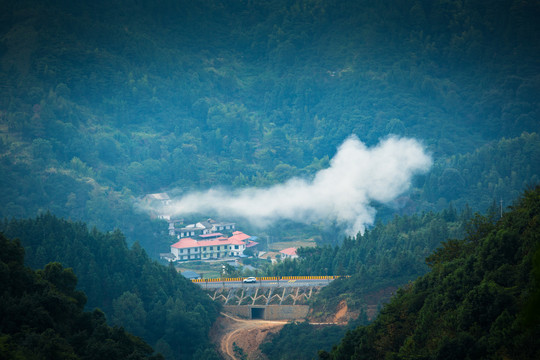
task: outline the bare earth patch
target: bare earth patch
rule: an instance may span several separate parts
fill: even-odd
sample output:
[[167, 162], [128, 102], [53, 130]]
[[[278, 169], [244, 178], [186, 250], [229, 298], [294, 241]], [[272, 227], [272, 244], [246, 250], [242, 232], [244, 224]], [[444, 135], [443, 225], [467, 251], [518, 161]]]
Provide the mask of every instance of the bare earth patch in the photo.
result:
[[289, 241], [275, 242], [271, 244], [270, 243], [270, 248], [274, 250], [280, 251], [281, 250], [292, 247], [296, 248], [303, 247], [313, 247], [317, 246], [315, 240], [311, 239], [307, 239], [303, 240], [297, 240]]
[[266, 359], [259, 349], [260, 344], [264, 341], [267, 335], [278, 331], [288, 322], [284, 321], [248, 320], [241, 319], [222, 313], [223, 316], [219, 317], [212, 328], [210, 334], [213, 343], [217, 345], [220, 355], [225, 359], [239, 360], [234, 351], [234, 344], [240, 347], [247, 356], [247, 359], [252, 360]]
[[343, 299], [338, 305], [336, 313], [334, 317], [334, 323], [338, 324], [341, 323], [346, 323], [348, 320], [347, 314], [348, 310], [347, 302]]

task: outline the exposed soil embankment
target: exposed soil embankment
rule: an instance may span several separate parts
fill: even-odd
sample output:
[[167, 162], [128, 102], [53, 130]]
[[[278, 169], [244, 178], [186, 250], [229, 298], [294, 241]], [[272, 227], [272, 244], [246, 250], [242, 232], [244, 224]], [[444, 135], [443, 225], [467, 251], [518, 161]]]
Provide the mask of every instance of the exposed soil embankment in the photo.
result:
[[311, 309], [308, 318], [310, 322], [330, 322], [340, 325], [344, 325], [351, 320], [357, 319], [361, 312], [363, 310], [370, 321], [376, 317], [380, 305], [387, 302], [393, 295], [398, 288], [394, 286], [391, 286], [368, 293], [363, 296], [361, 303], [363, 304], [360, 308], [356, 307], [351, 308], [345, 299], [341, 300], [338, 304], [335, 309], [329, 309], [325, 311], [319, 311], [318, 314], [316, 309]]
[[264, 355], [260, 352], [259, 347], [269, 333], [273, 333], [278, 331], [288, 322], [284, 321], [250, 320], [240, 319], [223, 313], [214, 324], [211, 330], [210, 336], [213, 342], [218, 346], [218, 350], [223, 359], [232, 360], [240, 360], [237, 352], [235, 352], [235, 343], [246, 355], [248, 360], [265, 359]]

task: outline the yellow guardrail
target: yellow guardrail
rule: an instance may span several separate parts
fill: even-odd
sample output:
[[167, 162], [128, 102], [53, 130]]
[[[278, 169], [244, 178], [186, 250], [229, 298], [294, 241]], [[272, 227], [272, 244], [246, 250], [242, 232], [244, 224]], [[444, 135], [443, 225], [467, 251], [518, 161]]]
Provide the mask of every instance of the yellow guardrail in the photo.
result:
[[[278, 276], [272, 277], [256, 277], [257, 281], [269, 281], [276, 280], [274, 281], [283, 280], [333, 280], [339, 278], [348, 278], [351, 276], [345, 276], [284, 276], [276, 277]], [[214, 282], [237, 282], [242, 281], [248, 277], [238, 277], [236, 278], [218, 278], [196, 279], [190, 280], [195, 283]]]

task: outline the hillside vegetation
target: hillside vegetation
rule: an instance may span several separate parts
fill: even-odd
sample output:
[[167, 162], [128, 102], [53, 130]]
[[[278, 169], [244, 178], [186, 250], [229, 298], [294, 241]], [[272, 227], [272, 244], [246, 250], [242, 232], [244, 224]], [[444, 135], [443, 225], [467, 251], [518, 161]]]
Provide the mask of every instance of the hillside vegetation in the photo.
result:
[[199, 287], [183, 277], [172, 267], [166, 267], [150, 260], [143, 249], [136, 243], [129, 249], [123, 235], [118, 231], [107, 233], [98, 232], [95, 228], [89, 231], [85, 224], [63, 220], [47, 213], [32, 219], [6, 221], [0, 224], [0, 231], [10, 238], [18, 238], [26, 253], [25, 263], [35, 269], [39, 269], [52, 262], [59, 262], [72, 269], [79, 279], [77, 288], [87, 294], [86, 309], [91, 310], [98, 308], [102, 310], [110, 323], [124, 328], [135, 335], [140, 336], [168, 359], [208, 359], [217, 356], [209, 345], [208, 334], [211, 325], [218, 315], [218, 304], [213, 302], [209, 298]]
[[103, 312], [97, 309], [92, 312], [83, 312], [86, 297], [83, 292], [76, 290], [77, 279], [72, 270], [63, 268], [60, 263], [51, 263], [39, 270], [32, 270], [24, 265], [24, 250], [18, 241], [9, 240], [0, 233], [0, 316], [0, 358], [5, 359], [25, 359], [56, 360], [61, 359], [80, 360], [121, 359], [164, 359], [159, 355], [152, 355], [153, 351], [151, 347], [139, 338], [127, 332], [121, 327], [111, 327], [107, 325]]
[[[491, 220], [499, 219], [502, 205], [498, 200], [515, 193], [517, 189], [538, 183], [540, 161], [532, 161], [540, 155], [540, 140], [537, 134], [524, 134], [518, 138], [510, 140], [504, 139], [496, 143], [481, 147], [474, 152], [451, 157], [444, 163], [436, 164], [430, 174], [417, 181], [423, 183], [423, 196], [408, 198], [400, 211], [403, 215], [393, 217], [384, 222], [378, 222], [364, 233], [342, 239], [332, 231], [322, 232], [321, 246], [314, 248], [302, 248], [297, 251], [300, 258], [293, 260], [287, 259], [266, 271], [271, 275], [309, 275], [313, 274], [350, 275], [350, 279], [336, 281], [322, 291], [313, 305], [320, 315], [334, 311], [340, 300], [346, 299], [350, 308], [366, 307], [366, 296], [386, 288], [400, 286], [424, 274], [428, 269], [424, 261], [444, 240], [464, 238], [470, 226], [469, 222], [474, 218], [473, 208], [464, 200], [471, 199], [477, 206], [482, 202]], [[435, 209], [443, 205], [448, 206], [440, 212], [430, 211], [418, 213], [417, 205], [425, 201], [426, 207]], [[488, 189], [501, 197], [490, 198]], [[517, 184], [518, 179], [528, 179], [521, 184]], [[508, 204], [510, 200], [505, 200], [504, 204]]]
[[444, 241], [449, 238], [460, 238], [465, 234], [467, 221], [472, 217], [470, 210], [458, 214], [453, 207], [440, 213], [429, 212], [421, 215], [397, 216], [386, 224], [378, 223], [371, 229], [352, 238], [345, 238], [341, 245], [298, 249], [299, 259], [287, 259], [269, 269], [270, 275], [308, 275], [313, 274], [346, 275], [350, 278], [336, 280], [321, 290], [312, 304], [316, 316], [323, 316], [333, 313], [341, 300], [346, 299], [349, 309], [366, 310], [366, 296], [390, 287], [396, 288], [424, 274], [428, 269], [423, 260]]
[[[310, 180], [318, 170], [327, 169], [338, 145], [353, 134], [369, 147], [392, 134], [419, 140], [435, 160], [430, 172], [414, 179], [411, 189], [390, 204], [374, 204], [380, 221], [364, 233], [344, 239], [339, 226], [319, 223], [305, 231], [290, 222], [275, 225], [260, 236], [284, 237], [285, 233], [317, 239], [320, 248], [299, 250], [302, 260], [284, 262], [267, 271], [277, 274], [349, 274], [352, 278], [329, 285], [314, 304], [317, 312], [331, 311], [340, 300], [346, 300], [352, 308], [363, 309], [367, 293], [407, 283], [430, 270], [423, 260], [443, 241], [455, 237], [431, 258], [431, 272], [401, 292], [374, 324], [349, 333], [339, 348], [321, 355], [344, 359], [358, 353], [379, 357], [521, 356], [519, 345], [538, 356], [536, 345], [528, 345], [537, 328], [521, 326], [522, 304], [529, 281], [530, 246], [519, 241], [535, 235], [519, 231], [535, 224], [522, 222], [534, 211], [524, 210], [536, 195], [530, 191], [519, 206], [495, 225], [501, 200], [505, 207], [529, 186], [538, 184], [540, 173], [540, 3], [536, 0], [390, 0], [116, 0], [0, 0], [0, 206], [1, 230], [10, 238], [20, 238], [31, 267], [38, 270], [55, 261], [72, 268], [88, 298], [87, 309], [101, 308], [109, 321], [141, 337], [168, 358], [209, 359], [216, 355], [208, 345], [207, 333], [219, 310], [199, 290], [173, 270], [152, 262], [173, 243], [165, 224], [133, 206], [144, 194], [168, 191], [172, 196], [221, 185], [222, 189], [271, 186], [297, 176]], [[432, 299], [428, 284], [434, 275], [444, 280], [455, 270], [460, 272], [436, 285], [448, 297]], [[465, 225], [475, 211], [488, 212], [488, 221], [473, 220], [483, 233], [472, 232]], [[524, 252], [517, 254], [511, 259], [503, 252], [504, 244], [513, 244]], [[286, 333], [306, 338], [303, 325], [286, 327]], [[476, 321], [472, 314], [478, 307], [483, 319]], [[446, 328], [430, 328], [440, 318]], [[486, 307], [488, 297], [500, 301]], [[500, 261], [510, 264], [495, 272]], [[433, 330], [433, 341], [424, 335]], [[451, 292], [445, 283], [456, 284]], [[102, 317], [95, 324], [105, 327]], [[13, 343], [8, 337], [0, 345]]]
[[531, 359], [540, 357], [540, 319], [537, 311], [540, 301], [540, 187], [529, 191], [495, 224], [486, 219], [477, 219], [475, 230], [462, 240], [449, 240], [426, 259], [431, 268], [429, 273], [399, 291], [383, 309], [373, 323], [350, 332], [343, 339], [330, 353], [324, 352], [319, 353], [320, 359], [403, 359], [407, 358], [436, 359], [474, 359], [497, 358]]

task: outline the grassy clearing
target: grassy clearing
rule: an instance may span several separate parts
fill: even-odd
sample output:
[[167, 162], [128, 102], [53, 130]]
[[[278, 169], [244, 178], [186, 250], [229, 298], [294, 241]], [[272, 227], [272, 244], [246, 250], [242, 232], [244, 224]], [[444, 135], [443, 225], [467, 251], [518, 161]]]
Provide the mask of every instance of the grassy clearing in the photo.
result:
[[211, 262], [195, 261], [190, 262], [184, 262], [177, 265], [176, 267], [179, 272], [182, 272], [188, 270], [194, 271], [200, 274], [204, 278], [216, 278], [220, 277], [222, 266], [223, 262]]
[[316, 243], [314, 239], [307, 239], [303, 240], [299, 240], [287, 241], [276, 242], [269, 244], [269, 247], [271, 251], [275, 251], [279, 252], [281, 250], [292, 247], [296, 248], [303, 247], [315, 247]]

